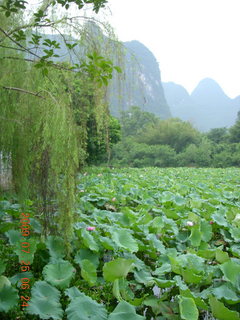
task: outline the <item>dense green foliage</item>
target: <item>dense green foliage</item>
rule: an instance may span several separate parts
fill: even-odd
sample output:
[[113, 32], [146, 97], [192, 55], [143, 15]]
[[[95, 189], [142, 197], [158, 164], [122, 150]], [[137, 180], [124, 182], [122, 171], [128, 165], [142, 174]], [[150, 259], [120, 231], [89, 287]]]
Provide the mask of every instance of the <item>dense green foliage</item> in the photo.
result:
[[[67, 257], [63, 239], [58, 236], [48, 236], [46, 240], [41, 237], [42, 219], [33, 207], [29, 207], [31, 231], [30, 236], [23, 239], [19, 230], [19, 220], [22, 216], [20, 206], [13, 201], [0, 199], [1, 234], [0, 253], [0, 313], [1, 319], [62, 319], [98, 320], [102, 319], [115, 320], [137, 319], [175, 320], [222, 319], [220, 320], [240, 319], [240, 290], [239, 283], [240, 261], [240, 219], [239, 215], [240, 194], [236, 186], [240, 184], [240, 169], [202, 169], [186, 168], [164, 169], [130, 169], [114, 170], [98, 168], [79, 175], [76, 212], [78, 218], [74, 225], [74, 238], [71, 243], [73, 249], [71, 255]], [[21, 311], [18, 302], [21, 296], [32, 295], [28, 306]], [[22, 253], [20, 243], [23, 241], [29, 241], [32, 253]], [[30, 279], [30, 289], [21, 289], [22, 277]], [[21, 260], [30, 261], [30, 270], [24, 266], [19, 274], [19, 264]]]
[[[8, 1], [4, 8], [6, 14], [0, 11], [0, 53], [1, 65], [0, 88], [1, 99], [0, 104], [1, 119], [0, 134], [0, 153], [12, 169], [13, 181], [13, 187], [20, 199], [32, 198], [44, 216], [44, 235], [54, 232], [63, 234], [67, 244], [73, 233], [72, 226], [74, 219], [74, 210], [76, 182], [77, 173], [86, 161], [95, 163], [100, 160], [109, 160], [112, 144], [118, 141], [119, 131], [119, 123], [110, 116], [106, 99], [106, 87], [112, 76], [113, 71], [120, 72], [120, 68], [114, 65], [109, 58], [110, 54], [106, 51], [106, 59], [101, 55], [97, 45], [99, 41], [88, 26], [79, 26], [79, 35], [76, 43], [66, 43], [71, 35], [65, 35], [62, 40], [65, 44], [65, 50], [74, 51], [75, 62], [63, 62], [57, 51], [60, 47], [60, 43], [56, 40], [44, 37], [41, 33], [44, 23], [55, 26], [61, 35], [60, 31], [67, 19], [59, 21], [50, 15], [48, 4], [44, 11], [40, 8], [36, 17], [36, 12], [30, 11], [34, 22], [27, 24], [21, 14], [16, 11], [25, 11], [26, 3], [15, 1]], [[97, 12], [107, 1], [77, 1], [78, 6], [94, 3], [93, 10]], [[67, 8], [68, 1], [60, 3]]]
[[180, 119], [172, 119], [162, 120], [150, 113], [141, 110], [137, 107], [132, 107], [129, 111], [123, 112], [120, 120], [122, 128], [122, 139], [113, 149], [111, 164], [115, 166], [120, 166], [143, 167], [147, 166], [166, 167], [180, 167], [184, 166], [203, 167], [223, 167], [240, 166], [240, 152], [239, 127], [240, 121], [238, 118], [235, 124], [230, 129], [224, 128], [219, 128], [213, 129], [206, 133], [201, 133], [197, 130], [188, 122], [181, 121]]

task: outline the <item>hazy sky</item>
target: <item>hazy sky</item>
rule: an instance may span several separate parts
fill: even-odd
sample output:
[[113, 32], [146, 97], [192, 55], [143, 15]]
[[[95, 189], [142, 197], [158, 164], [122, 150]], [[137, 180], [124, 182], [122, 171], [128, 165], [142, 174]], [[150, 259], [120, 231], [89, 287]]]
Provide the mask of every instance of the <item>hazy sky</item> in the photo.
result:
[[194, 89], [198, 82], [204, 78], [209, 77], [217, 81], [222, 87], [226, 94], [233, 98], [240, 94], [240, 0], [109, 0], [109, 6], [113, 14], [109, 19], [118, 36], [120, 41], [138, 40], [144, 44], [153, 52], [159, 63], [163, 82], [172, 81], [182, 85], [190, 92]]

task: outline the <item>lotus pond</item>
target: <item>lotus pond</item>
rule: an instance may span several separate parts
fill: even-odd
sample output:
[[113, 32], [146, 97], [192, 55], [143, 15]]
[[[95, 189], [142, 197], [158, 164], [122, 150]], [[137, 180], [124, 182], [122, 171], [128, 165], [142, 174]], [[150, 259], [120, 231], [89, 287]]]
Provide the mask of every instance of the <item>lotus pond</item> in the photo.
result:
[[[43, 236], [43, 227], [37, 213], [29, 206], [31, 234], [24, 240], [19, 228], [20, 207], [16, 202], [4, 199], [0, 201], [1, 236], [0, 241], [0, 319], [7, 319], [127, 320], [203, 319], [240, 320], [240, 169], [235, 168], [223, 169], [171, 168], [118, 169], [93, 168], [79, 175], [79, 183], [77, 191], [76, 218], [70, 256], [66, 254], [64, 241], [60, 235]], [[20, 243], [29, 242], [29, 252], [23, 252]]]

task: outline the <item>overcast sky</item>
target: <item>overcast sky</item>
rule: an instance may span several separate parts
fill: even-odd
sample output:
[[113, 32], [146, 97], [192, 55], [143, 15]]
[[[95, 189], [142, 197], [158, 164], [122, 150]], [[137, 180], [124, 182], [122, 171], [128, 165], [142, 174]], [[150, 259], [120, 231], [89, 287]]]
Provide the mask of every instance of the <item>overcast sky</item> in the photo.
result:
[[147, 46], [153, 53], [159, 63], [163, 82], [172, 81], [182, 85], [190, 92], [194, 89], [198, 82], [204, 78], [209, 77], [217, 81], [228, 95], [233, 98], [240, 94], [240, 0], [108, 0], [112, 15], [109, 19], [119, 38], [122, 41], [138, 40]]

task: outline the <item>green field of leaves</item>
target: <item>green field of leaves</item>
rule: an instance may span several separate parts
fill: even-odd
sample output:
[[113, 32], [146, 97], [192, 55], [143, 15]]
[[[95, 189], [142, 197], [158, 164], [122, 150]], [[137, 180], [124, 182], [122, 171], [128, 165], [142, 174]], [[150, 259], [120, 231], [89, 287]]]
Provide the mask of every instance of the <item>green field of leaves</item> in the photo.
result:
[[[64, 241], [60, 236], [49, 236], [44, 241], [40, 220], [31, 212], [31, 234], [28, 240], [31, 246], [31, 253], [22, 253], [20, 246], [22, 237], [18, 226], [19, 206], [6, 200], [0, 202], [1, 235], [0, 278], [0, 319], [14, 319], [18, 316], [23, 319], [116, 320], [145, 320], [183, 319], [188, 320], [207, 319], [234, 320], [240, 319], [240, 169], [235, 168], [223, 169], [172, 168], [166, 169], [145, 168], [141, 169], [115, 169], [93, 168], [80, 175], [77, 193], [76, 218], [74, 238], [71, 244], [72, 253], [66, 256]], [[20, 307], [22, 294], [32, 297], [27, 307]], [[20, 271], [20, 263], [28, 259], [31, 268]], [[23, 289], [23, 279], [29, 279], [29, 288]]]

